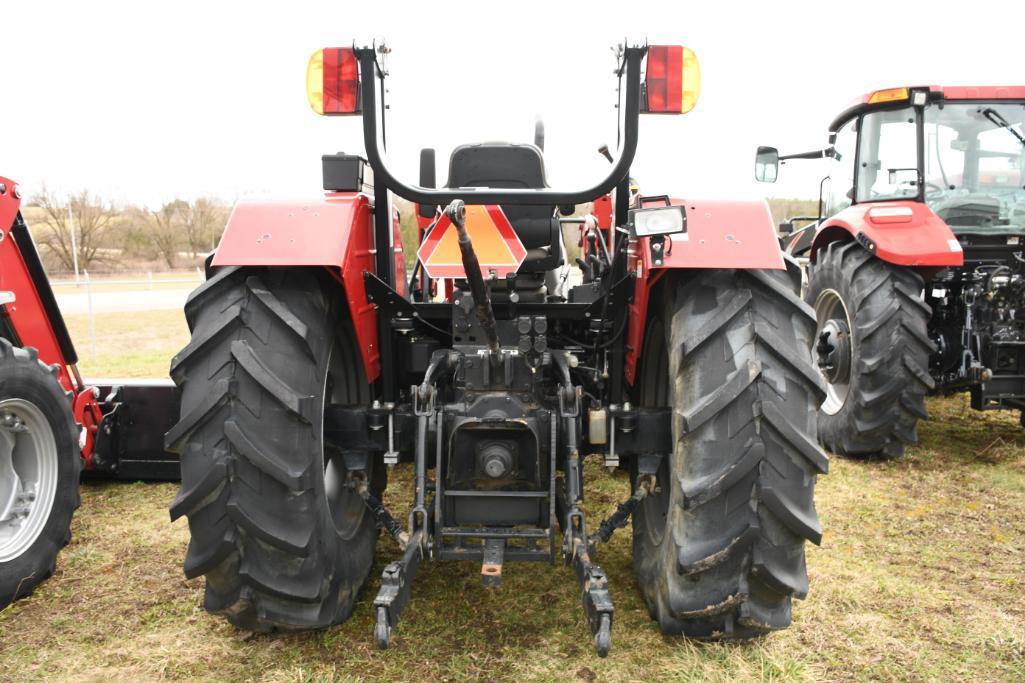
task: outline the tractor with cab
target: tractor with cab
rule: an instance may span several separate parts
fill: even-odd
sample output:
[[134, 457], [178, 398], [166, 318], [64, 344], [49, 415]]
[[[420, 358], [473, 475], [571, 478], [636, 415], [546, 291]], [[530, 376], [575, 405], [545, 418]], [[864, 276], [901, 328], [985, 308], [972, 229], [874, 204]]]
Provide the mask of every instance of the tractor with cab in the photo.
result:
[[952, 87], [924, 86], [878, 90], [854, 101], [831, 123], [826, 149], [781, 156], [774, 147], [759, 147], [756, 157], [756, 179], [775, 182], [780, 164], [793, 159], [825, 159], [828, 166], [820, 190], [819, 213], [805, 228], [782, 235], [788, 252], [807, 264], [806, 298], [818, 317], [813, 352], [828, 389], [818, 425], [824, 445], [837, 454], [899, 458], [907, 444], [917, 442], [917, 422], [928, 417], [924, 399], [928, 393], [969, 392], [972, 409], [983, 410], [1025, 410], [1025, 86]]

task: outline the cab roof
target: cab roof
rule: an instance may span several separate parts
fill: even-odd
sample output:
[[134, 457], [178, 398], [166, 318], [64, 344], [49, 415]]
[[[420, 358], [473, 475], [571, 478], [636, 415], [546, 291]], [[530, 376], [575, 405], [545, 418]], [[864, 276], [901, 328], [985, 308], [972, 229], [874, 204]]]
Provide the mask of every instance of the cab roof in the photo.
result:
[[929, 101], [946, 100], [962, 100], [967, 101], [984, 100], [1020, 100], [1025, 102], [1025, 85], [1013, 86], [961, 86], [915, 85], [874, 90], [852, 100], [830, 125], [829, 132], [833, 133], [853, 117], [865, 111], [880, 107], [891, 107], [908, 101], [911, 91], [927, 91]]

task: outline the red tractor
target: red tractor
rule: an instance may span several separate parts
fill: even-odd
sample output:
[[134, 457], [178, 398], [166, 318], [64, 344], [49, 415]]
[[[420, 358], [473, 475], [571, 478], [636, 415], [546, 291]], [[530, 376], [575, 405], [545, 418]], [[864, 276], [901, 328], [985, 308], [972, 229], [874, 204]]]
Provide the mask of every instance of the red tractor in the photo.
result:
[[774, 182], [781, 160], [823, 158], [830, 164], [820, 190], [819, 214], [811, 225], [791, 234], [792, 222], [782, 224], [787, 252], [808, 261], [806, 301], [814, 307], [818, 321], [813, 352], [829, 390], [818, 423], [823, 444], [835, 453], [893, 458], [903, 455], [905, 444], [917, 441], [916, 422], [927, 417], [925, 395], [969, 391], [973, 409], [1025, 409], [1025, 105], [1025, 87], [924, 87], [882, 89], [856, 100], [829, 126], [829, 148], [781, 157], [775, 148], [759, 147], [756, 159], [756, 178]]
[[[816, 440], [817, 409], [826, 389], [811, 360], [815, 316], [798, 295], [799, 269], [781, 253], [765, 202], [710, 202], [630, 192], [630, 170], [639, 138], [639, 113], [681, 114], [695, 105], [698, 74], [693, 52], [678, 46], [622, 46], [618, 51], [622, 143], [607, 178], [592, 187], [567, 191], [548, 188], [539, 145], [492, 143], [463, 145], [451, 152], [446, 185], [436, 189], [433, 151], [424, 151], [420, 185], [406, 184], [389, 169], [382, 147], [385, 46], [321, 49], [310, 61], [307, 79], [311, 105], [318, 114], [361, 116], [367, 156], [323, 156], [324, 196], [306, 201], [242, 202], [235, 207], [204, 283], [184, 308], [193, 339], [172, 361], [171, 375], [181, 390], [181, 421], [166, 434], [166, 446], [181, 456], [181, 488], [170, 515], [188, 517], [191, 539], [184, 565], [188, 577], [205, 576], [205, 607], [245, 630], [266, 631], [323, 628], [348, 619], [371, 569], [379, 528], [385, 528], [405, 550], [401, 559], [386, 565], [374, 603], [376, 643], [386, 648], [410, 598], [413, 577], [425, 561], [480, 561], [485, 584], [497, 585], [507, 561], [567, 562], [575, 568], [590, 629], [601, 656], [610, 648], [613, 607], [608, 577], [593, 560], [595, 548], [634, 515], [634, 572], [651, 614], [664, 632], [702, 638], [747, 638], [789, 625], [792, 599], [808, 592], [803, 545], [822, 537], [813, 502], [813, 485], [828, 463]], [[631, 498], [598, 526], [582, 511], [585, 457], [630, 471]], [[394, 194], [416, 203], [421, 221], [420, 264], [406, 281]], [[412, 462], [415, 493], [402, 525], [381, 501], [390, 465]], [[578, 225], [584, 247], [582, 283], [566, 280], [562, 224]], [[595, 213], [583, 220], [559, 218], [592, 201]]]
[[53, 573], [58, 552], [70, 539], [70, 520], [79, 503], [78, 485], [80, 472], [133, 479], [177, 479], [177, 461], [163, 451], [159, 436], [163, 428], [177, 420], [177, 394], [170, 382], [89, 385], [76, 370], [77, 356], [28, 228], [20, 213], [21, 195], [16, 183], [0, 176], [0, 608], [30, 593], [36, 585]]

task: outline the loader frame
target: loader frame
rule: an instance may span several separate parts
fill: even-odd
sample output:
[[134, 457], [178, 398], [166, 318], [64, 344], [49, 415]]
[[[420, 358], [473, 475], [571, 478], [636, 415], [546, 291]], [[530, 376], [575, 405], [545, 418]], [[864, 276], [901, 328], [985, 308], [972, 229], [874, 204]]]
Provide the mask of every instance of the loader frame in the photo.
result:
[[28, 226], [20, 212], [21, 194], [15, 181], [0, 177], [0, 291], [11, 292], [14, 301], [0, 305], [0, 335], [15, 345], [36, 348], [42, 363], [57, 367], [57, 379], [65, 392], [70, 392], [74, 418], [83, 429], [80, 441], [84, 475], [134, 480], [178, 480], [177, 458], [165, 452], [160, 439], [162, 428], [178, 419], [178, 393], [171, 381], [84, 381], [77, 369], [78, 355], [59, 308]]

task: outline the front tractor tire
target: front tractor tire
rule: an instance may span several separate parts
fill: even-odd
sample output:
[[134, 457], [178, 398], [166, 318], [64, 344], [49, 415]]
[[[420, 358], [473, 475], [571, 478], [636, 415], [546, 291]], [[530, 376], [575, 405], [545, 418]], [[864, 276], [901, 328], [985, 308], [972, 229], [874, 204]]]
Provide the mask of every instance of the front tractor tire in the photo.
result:
[[[193, 339], [172, 361], [171, 375], [182, 391], [181, 420], [166, 436], [167, 447], [181, 455], [182, 485], [170, 508], [172, 520], [187, 515], [191, 537], [183, 568], [187, 577], [205, 576], [205, 607], [241, 629], [256, 631], [297, 630], [325, 627], [346, 620], [371, 568], [377, 531], [374, 519], [349, 481], [341, 453], [324, 443], [324, 412], [331, 405], [364, 405], [369, 402], [369, 388], [341, 291], [321, 272], [308, 269], [258, 269], [230, 267], [219, 270], [190, 296], [184, 309]], [[380, 495], [383, 488], [384, 467], [372, 461], [368, 478], [371, 490]]]
[[827, 383], [827, 396], [820, 414], [819, 428], [820, 440], [831, 452], [844, 455], [893, 459], [903, 457], [905, 444], [917, 443], [917, 420], [928, 418], [924, 398], [935, 383], [929, 373], [929, 356], [936, 350], [926, 330], [932, 311], [922, 298], [923, 280], [915, 271], [880, 260], [854, 241], [830, 243], [818, 253], [816, 262], [809, 265], [809, 282], [806, 299], [816, 312], [817, 326], [813, 349], [819, 369]]
[[80, 502], [78, 482], [82, 461], [78, 438], [79, 430], [72, 413], [72, 399], [57, 380], [58, 365], [48, 367], [41, 362], [35, 348], [19, 348], [0, 337], [0, 609], [17, 599], [28, 596], [39, 583], [53, 574], [58, 553], [70, 541], [72, 517]]
[[655, 492], [644, 499], [634, 514], [634, 570], [650, 613], [664, 633], [703, 639], [747, 639], [790, 625], [792, 597], [804, 598], [808, 590], [804, 550], [805, 541], [820, 543], [821, 531], [813, 500], [816, 476], [827, 472], [828, 460], [816, 441], [817, 410], [825, 388], [811, 361], [810, 346], [815, 327], [811, 309], [799, 298], [792, 277], [782, 271], [700, 271], [665, 284], [661, 308], [650, 321], [640, 375], [640, 398], [643, 405], [672, 407], [675, 451], [662, 461]]

